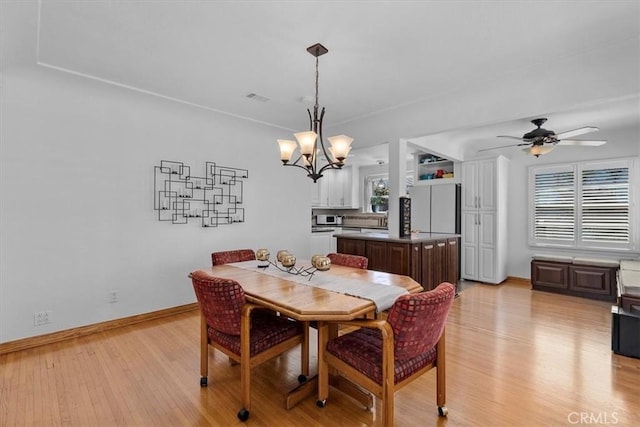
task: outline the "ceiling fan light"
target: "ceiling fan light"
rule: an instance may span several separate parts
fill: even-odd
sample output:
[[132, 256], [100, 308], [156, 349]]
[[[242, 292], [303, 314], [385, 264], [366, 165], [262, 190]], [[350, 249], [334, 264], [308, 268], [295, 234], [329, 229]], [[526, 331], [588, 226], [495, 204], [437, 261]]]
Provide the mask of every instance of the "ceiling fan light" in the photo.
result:
[[313, 131], [306, 131], [304, 132], [299, 132], [294, 134], [294, 135], [298, 142], [300, 146], [300, 150], [302, 155], [310, 155], [313, 153], [317, 137], [317, 134]]
[[546, 154], [553, 150], [554, 146], [550, 145], [547, 146], [543, 145], [535, 145], [531, 147], [522, 150], [536, 157]]
[[280, 149], [281, 159], [285, 164], [290, 161], [293, 153], [297, 146], [294, 141], [288, 140], [278, 139], [277, 141], [279, 145]]

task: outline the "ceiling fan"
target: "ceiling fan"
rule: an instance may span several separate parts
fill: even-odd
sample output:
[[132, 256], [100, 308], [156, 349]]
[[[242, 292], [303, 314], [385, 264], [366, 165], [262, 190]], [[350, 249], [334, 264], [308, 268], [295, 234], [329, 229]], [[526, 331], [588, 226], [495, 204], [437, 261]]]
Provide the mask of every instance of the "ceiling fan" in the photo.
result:
[[546, 118], [538, 118], [531, 121], [537, 128], [525, 134], [521, 137], [499, 135], [500, 138], [509, 138], [524, 141], [520, 143], [478, 150], [480, 152], [508, 147], [525, 146], [524, 151], [536, 157], [550, 152], [556, 145], [579, 146], [599, 146], [604, 144], [608, 141], [602, 140], [580, 140], [570, 139], [576, 136], [600, 130], [596, 127], [588, 126], [556, 134], [554, 131], [545, 129], [541, 127], [547, 120]]

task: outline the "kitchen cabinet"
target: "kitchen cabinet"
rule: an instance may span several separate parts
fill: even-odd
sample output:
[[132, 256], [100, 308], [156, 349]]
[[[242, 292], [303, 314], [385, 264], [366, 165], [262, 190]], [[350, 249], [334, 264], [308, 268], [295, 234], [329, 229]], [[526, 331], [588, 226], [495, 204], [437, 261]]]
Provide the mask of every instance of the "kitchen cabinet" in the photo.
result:
[[[497, 235], [496, 228], [496, 212], [463, 212], [462, 243], [462, 278], [474, 280], [489, 283], [499, 283], [506, 278], [506, 272], [498, 273], [499, 264], [503, 264], [506, 267], [506, 262], [499, 263], [496, 257], [499, 252], [497, 246], [496, 239]], [[507, 268], [500, 267], [504, 270]]]
[[396, 274], [405, 275], [410, 275], [411, 269], [411, 254], [410, 249], [411, 245], [399, 243], [388, 242], [386, 245], [386, 254], [387, 258], [386, 271]]
[[[498, 157], [500, 158], [478, 161], [463, 162], [462, 167], [462, 184], [463, 192], [462, 201], [462, 210], [493, 210], [497, 209], [498, 173], [498, 168], [499, 164], [506, 164], [507, 159], [502, 156]], [[500, 171], [501, 179], [507, 180], [506, 172]]]
[[371, 235], [363, 234], [358, 236], [345, 234], [338, 236], [338, 252], [366, 256], [369, 260], [368, 269], [410, 276], [422, 285], [425, 290], [433, 289], [439, 284], [445, 281], [452, 283], [457, 287], [458, 275], [458, 237], [434, 234], [426, 238], [412, 238], [388, 239], [380, 233]]
[[387, 259], [386, 242], [376, 241], [366, 241], [365, 246], [366, 250], [365, 255], [369, 260], [368, 265], [368, 269], [378, 271], [387, 271]]
[[449, 238], [441, 240], [430, 241], [419, 244], [412, 245], [411, 252], [412, 261], [411, 268], [411, 277], [422, 285], [425, 290], [430, 290], [435, 288], [439, 284], [446, 281], [457, 286], [458, 276], [458, 238]]
[[332, 252], [332, 247], [334, 239], [332, 232], [311, 232], [311, 246], [310, 255], [312, 256], [318, 254], [325, 255]]
[[499, 158], [462, 163], [462, 197], [461, 278], [487, 283], [498, 284], [506, 279], [507, 250], [506, 209], [507, 183], [508, 177], [507, 173], [508, 161], [504, 156], [497, 157]]
[[325, 170], [322, 177], [314, 184], [316, 185], [314, 194], [312, 198], [312, 206], [326, 208], [359, 208], [358, 185], [359, 185], [358, 176], [358, 168], [351, 166], [347, 166], [339, 170]]
[[[337, 252], [341, 253], [363, 256], [367, 257], [366, 250], [365, 240], [353, 239], [349, 239], [343, 238], [340, 235], [337, 239]], [[369, 269], [372, 269], [370, 263], [369, 265]]]

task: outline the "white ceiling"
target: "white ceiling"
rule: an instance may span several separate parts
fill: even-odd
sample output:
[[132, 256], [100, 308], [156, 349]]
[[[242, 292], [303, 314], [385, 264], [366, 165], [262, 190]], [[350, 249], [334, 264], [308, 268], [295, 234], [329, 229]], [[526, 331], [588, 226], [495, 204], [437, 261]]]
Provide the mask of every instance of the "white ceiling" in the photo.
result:
[[[320, 58], [320, 105], [327, 108], [325, 127], [357, 137], [353, 148], [377, 145], [396, 137], [446, 138], [472, 150], [504, 143], [495, 134], [521, 135], [533, 128], [529, 120], [540, 114], [550, 118], [545, 127], [559, 132], [587, 125], [606, 126], [637, 125], [639, 119], [640, 1], [627, 1], [295, 1], [161, 1], [68, 1], [43, 0], [40, 8], [38, 63], [280, 128], [285, 136], [308, 127], [305, 98], [314, 96], [315, 60], [305, 49], [318, 41], [330, 50]], [[250, 92], [270, 99], [264, 103], [246, 98]], [[483, 102], [478, 106], [468, 101], [471, 94]], [[395, 128], [383, 124], [396, 114]]]

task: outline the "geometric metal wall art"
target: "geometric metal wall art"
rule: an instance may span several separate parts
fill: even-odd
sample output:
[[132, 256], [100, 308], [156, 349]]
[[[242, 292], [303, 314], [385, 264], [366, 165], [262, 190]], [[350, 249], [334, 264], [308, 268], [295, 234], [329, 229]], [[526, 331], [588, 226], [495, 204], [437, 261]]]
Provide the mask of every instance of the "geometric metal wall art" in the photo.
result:
[[154, 166], [154, 209], [158, 211], [158, 220], [163, 221], [169, 221], [173, 224], [186, 224], [190, 221], [199, 221], [202, 227], [215, 227], [225, 224], [241, 223], [245, 221], [245, 211], [243, 207], [243, 188], [244, 180], [248, 179], [248, 170], [221, 166], [213, 162], [205, 162], [205, 173], [201, 176], [195, 176], [191, 174], [191, 167], [181, 162], [162, 160], [159, 166]]

